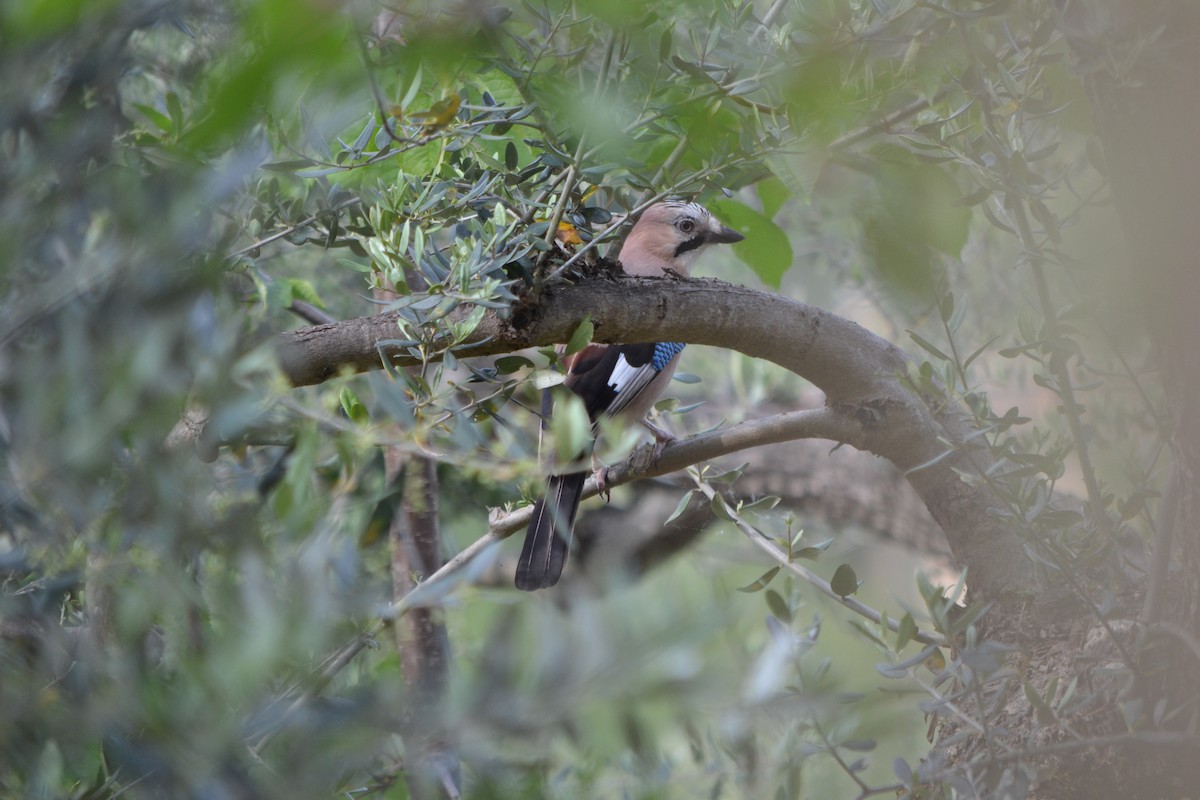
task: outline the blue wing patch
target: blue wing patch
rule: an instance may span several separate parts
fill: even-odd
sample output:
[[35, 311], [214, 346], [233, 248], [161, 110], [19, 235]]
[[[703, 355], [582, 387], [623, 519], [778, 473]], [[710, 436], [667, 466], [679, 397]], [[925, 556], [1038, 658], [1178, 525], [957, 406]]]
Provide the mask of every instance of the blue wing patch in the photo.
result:
[[655, 344], [654, 352], [651, 361], [654, 370], [658, 372], [664, 369], [668, 362], [685, 348], [685, 343], [673, 342], [660, 342]]

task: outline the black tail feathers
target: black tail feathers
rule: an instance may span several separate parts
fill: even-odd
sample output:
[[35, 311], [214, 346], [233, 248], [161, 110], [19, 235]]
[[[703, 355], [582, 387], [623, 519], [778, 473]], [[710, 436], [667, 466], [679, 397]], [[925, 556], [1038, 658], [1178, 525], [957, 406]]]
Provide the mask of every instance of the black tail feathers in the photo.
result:
[[544, 496], [535, 506], [516, 571], [515, 585], [519, 590], [530, 591], [555, 585], [561, 576], [569, 549], [575, 519], [588, 472], [581, 472], [562, 475], [556, 475], [549, 478]]

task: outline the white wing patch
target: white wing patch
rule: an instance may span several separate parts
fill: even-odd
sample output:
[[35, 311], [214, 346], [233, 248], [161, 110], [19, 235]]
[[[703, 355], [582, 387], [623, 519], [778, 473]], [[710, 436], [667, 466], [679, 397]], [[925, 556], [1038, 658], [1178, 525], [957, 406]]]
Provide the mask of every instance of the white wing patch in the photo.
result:
[[618, 356], [618, 361], [609, 377], [608, 384], [613, 390], [619, 394], [625, 390], [627, 385], [636, 379], [640, 369], [630, 365], [623, 354]]
[[653, 378], [657, 372], [649, 362], [641, 367], [635, 367], [630, 364], [622, 353], [618, 358], [617, 364], [612, 371], [607, 382], [610, 388], [614, 390], [616, 396], [604, 413], [610, 414], [615, 413], [626, 406]]

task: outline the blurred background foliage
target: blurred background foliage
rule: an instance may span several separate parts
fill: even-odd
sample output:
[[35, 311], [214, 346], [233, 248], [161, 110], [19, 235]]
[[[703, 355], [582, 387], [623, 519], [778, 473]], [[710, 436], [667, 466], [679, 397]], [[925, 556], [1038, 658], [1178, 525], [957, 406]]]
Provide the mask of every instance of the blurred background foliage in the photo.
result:
[[[368, 629], [392, 596], [386, 523], [394, 494], [379, 453], [387, 448], [437, 460], [446, 552], [457, 552], [485, 531], [487, 507], [515, 503], [537, 484], [536, 384], [551, 372], [554, 352], [472, 363], [469, 349], [436, 343], [462, 302], [507, 312], [516, 297], [653, 196], [696, 196], [748, 238], [702, 266], [710, 274], [783, 292], [854, 318], [902, 346], [976, 412], [1005, 463], [1010, 498], [1033, 526], [1055, 486], [1085, 492], [1060, 381], [1068, 374], [1086, 393], [1095, 472], [1135, 538], [1146, 533], [1163, 447], [1136, 322], [1122, 314], [1123, 273], [1086, 104], [1046, 2], [809, 1], [397, 3], [267, 0], [41, 0], [0, 4], [0, 592], [0, 793], [14, 797], [407, 797], [404, 720], [413, 703], [391, 635], [378, 635], [325, 685], [317, 680], [331, 654]], [[784, 574], [754, 585], [768, 566], [730, 524], [717, 522], [699, 547], [639, 580], [599, 581], [562, 598], [517, 595], [484, 569], [442, 602], [453, 655], [445, 706], [416, 723], [453, 740], [465, 797], [827, 797], [903, 791], [926, 748], [927, 705], [936, 673], [914, 662], [880, 676], [875, 663], [903, 663], [918, 647], [859, 620]], [[397, 335], [424, 365], [292, 390], [277, 373], [270, 337], [313, 307], [338, 320], [372, 313], [383, 305], [402, 311]], [[688, 413], [667, 415], [678, 433], [821, 401], [800, 379], [732, 353], [694, 347], [676, 392]], [[940, 565], [789, 511], [785, 504], [762, 516], [763, 528], [828, 547], [814, 570], [852, 562], [870, 604], [931, 624], [914, 572]], [[1073, 554], [1107, 551], [1077, 520], [1045, 519]], [[194, 448], [189, 411], [213, 415]], [[1030, 262], [1037, 262], [1053, 304], [1040, 303]]]

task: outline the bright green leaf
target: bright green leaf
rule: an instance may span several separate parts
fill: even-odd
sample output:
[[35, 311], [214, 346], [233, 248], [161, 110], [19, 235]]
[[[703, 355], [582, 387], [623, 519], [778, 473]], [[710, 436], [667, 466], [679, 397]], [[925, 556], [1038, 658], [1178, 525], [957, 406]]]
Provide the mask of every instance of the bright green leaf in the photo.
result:
[[763, 208], [763, 215], [772, 220], [786, 201], [792, 197], [792, 192], [777, 176], [771, 176], [760, 181], [755, 185], [755, 189]]
[[733, 252], [768, 286], [779, 289], [783, 276], [792, 265], [794, 256], [790, 240], [785, 232], [769, 218], [741, 203], [733, 200], [717, 200], [711, 204], [713, 212], [731, 227], [744, 235], [745, 239], [733, 246]]
[[697, 490], [690, 490], [683, 495], [672, 513], [663, 523], [664, 526], [678, 518], [685, 511]]
[[582, 321], [570, 337], [566, 347], [565, 355], [570, 355], [582, 351], [591, 341], [594, 334], [594, 325], [589, 315]]

